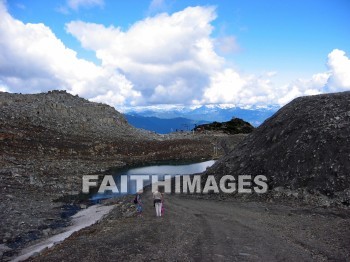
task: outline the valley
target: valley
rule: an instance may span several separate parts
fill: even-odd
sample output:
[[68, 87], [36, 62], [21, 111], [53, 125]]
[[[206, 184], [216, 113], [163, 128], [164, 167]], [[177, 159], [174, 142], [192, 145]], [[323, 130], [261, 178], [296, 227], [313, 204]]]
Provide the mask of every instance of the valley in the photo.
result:
[[[0, 182], [1, 211], [0, 254], [4, 261], [10, 261], [35, 244], [64, 232], [72, 223], [71, 216], [80, 210], [88, 210], [93, 203], [81, 193], [83, 176], [101, 177], [113, 174], [115, 169], [174, 163], [191, 163], [217, 159], [214, 165], [200, 175], [203, 188], [210, 175], [218, 181], [225, 176], [231, 176], [236, 183], [248, 183], [243, 178], [267, 177], [265, 194], [237, 190], [229, 194], [220, 186], [220, 191], [207, 194], [166, 194], [165, 200], [166, 215], [159, 219], [155, 217], [149, 188], [143, 193], [144, 203], [143, 217], [138, 216], [131, 195], [97, 200], [104, 206], [109, 206], [111, 211], [98, 223], [74, 233], [67, 239], [52, 248], [32, 254], [32, 261], [47, 261], [83, 259], [87, 261], [125, 259], [132, 261], [142, 261], [145, 256], [157, 261], [170, 260], [195, 261], [259, 261], [267, 259], [273, 261], [290, 258], [307, 261], [348, 260], [350, 256], [347, 246], [350, 226], [349, 204], [349, 125], [349, 92], [300, 98], [287, 105], [249, 134], [229, 134], [219, 130], [208, 130], [204, 132], [180, 132], [162, 135], [130, 126], [121, 114], [109, 106], [87, 101], [60, 90], [34, 95], [0, 93], [1, 119], [0, 138], [1, 157]], [[116, 249], [108, 255], [103, 250]], [[158, 246], [157, 253], [153, 246]]]

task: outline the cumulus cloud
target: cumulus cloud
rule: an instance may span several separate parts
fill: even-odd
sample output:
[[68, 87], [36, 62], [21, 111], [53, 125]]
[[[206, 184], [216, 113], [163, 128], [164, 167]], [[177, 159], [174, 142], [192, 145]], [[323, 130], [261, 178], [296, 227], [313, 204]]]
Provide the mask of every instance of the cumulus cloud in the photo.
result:
[[245, 75], [232, 69], [225, 69], [211, 75], [210, 81], [204, 92], [203, 99], [196, 102], [201, 104], [210, 103], [230, 103], [238, 106], [253, 105], [261, 106], [275, 104], [284, 105], [299, 96], [315, 95], [330, 92], [338, 92], [350, 90], [350, 61], [343, 50], [334, 49], [328, 56], [328, 61], [326, 65], [328, 70], [322, 73], [313, 74], [309, 79], [299, 79], [295, 80], [290, 83], [280, 86], [275, 86], [272, 79], [278, 72], [268, 72], [264, 75], [259, 76], [255, 75]]
[[330, 91], [334, 91], [349, 90], [350, 88], [350, 60], [346, 55], [344, 51], [338, 49], [334, 49], [328, 56], [328, 60], [327, 65], [331, 73], [330, 77], [328, 81], [328, 86]]
[[218, 103], [229, 104], [233, 104], [237, 106], [254, 105], [266, 105], [275, 103], [276, 93], [274, 87], [270, 79], [264, 75], [260, 76], [250, 75], [243, 75], [232, 69], [225, 69], [224, 71], [213, 74], [210, 82], [204, 93], [202, 104], [209, 103], [214, 104]]
[[[116, 27], [78, 21], [72, 21], [66, 25], [66, 30], [80, 41], [83, 47], [94, 51], [97, 58], [101, 60], [101, 66], [77, 57], [76, 52], [66, 47], [46, 25], [24, 23], [12, 17], [0, 0], [0, 91], [31, 93], [45, 91], [59, 88], [95, 101], [107, 103], [116, 107], [135, 105], [164, 104], [234, 104], [238, 106], [285, 104], [297, 96], [350, 90], [350, 60], [342, 50], [336, 49], [329, 53], [326, 71], [312, 76], [308, 79], [299, 79], [281, 86], [275, 86], [273, 79], [277, 72], [268, 72], [261, 75], [245, 74], [231, 67], [222, 55], [237, 50], [238, 46], [236, 40], [232, 35], [217, 39], [212, 38], [213, 27], [211, 23], [216, 17], [215, 7], [190, 7], [172, 14], [163, 13], [138, 21], [126, 30]], [[72, 8], [82, 7], [83, 2], [88, 5], [97, 5], [97, 1], [72, 1]], [[160, 5], [163, 1], [155, 1], [155, 5]]]
[[278, 97], [278, 104], [283, 105], [289, 102], [295, 98], [301, 96], [310, 95], [314, 95], [318, 94], [325, 93], [327, 88], [327, 82], [330, 76], [329, 71], [324, 73], [319, 73], [314, 75], [309, 79], [299, 79], [289, 84], [285, 85], [280, 88], [280, 93]]
[[126, 32], [113, 26], [107, 27], [102, 25], [77, 21], [67, 24], [67, 31], [73, 35], [81, 42], [83, 47], [95, 51], [103, 66], [116, 69], [123, 73], [134, 85], [135, 89], [141, 92], [145, 101], [153, 101], [160, 100], [155, 98], [157, 94], [172, 94], [175, 86], [181, 90], [186, 90], [186, 98], [179, 92], [171, 97], [173, 103], [190, 103], [194, 99], [199, 99], [202, 94], [202, 88], [208, 84], [211, 74], [221, 68], [224, 61], [214, 50], [214, 42], [210, 36], [213, 29], [210, 22], [216, 18], [215, 9], [211, 7], [191, 7], [171, 15], [165, 13], [152, 17], [147, 18], [134, 24]]
[[114, 104], [121, 103], [131, 102], [139, 97], [139, 93], [133, 90], [133, 84], [122, 75], [113, 70], [97, 66], [94, 64], [85, 60], [77, 58], [76, 52], [66, 47], [53, 33], [49, 28], [42, 24], [25, 24], [20, 21], [13, 18], [7, 11], [5, 5], [0, 2], [0, 44], [0, 81], [9, 91], [29, 93], [45, 91], [53, 89], [65, 89], [71, 93], [94, 99], [112, 90], [121, 95], [114, 98]]
[[299, 79], [291, 83], [280, 88], [280, 93], [279, 98], [277, 102], [281, 105], [283, 105], [287, 103], [293, 99], [299, 96], [310, 95], [332, 92], [340, 92], [350, 90], [350, 59], [346, 55], [344, 51], [337, 49], [335, 49], [328, 54], [328, 60], [326, 65], [328, 70], [326, 72], [313, 75], [310, 79]]
[[[334, 50], [329, 56], [328, 67], [329, 71], [311, 76], [310, 79], [298, 79], [283, 86], [275, 86], [272, 79], [277, 73], [272, 71], [262, 75], [250, 75], [243, 74], [228, 66], [224, 58], [218, 54], [237, 52], [240, 48], [234, 36], [227, 36], [215, 39], [210, 36], [213, 30], [211, 23], [217, 16], [214, 7], [190, 7], [171, 15], [164, 13], [139, 21], [126, 30], [111, 26], [107, 27], [98, 24], [75, 21], [66, 24], [67, 31], [77, 38], [85, 48], [95, 51], [103, 66], [113, 68], [124, 74], [134, 85], [134, 89], [141, 93], [139, 101], [142, 105], [162, 103], [185, 104], [194, 104], [228, 103], [240, 106], [251, 105], [285, 104], [297, 96], [317, 94], [327, 92], [328, 86], [334, 86], [331, 91], [338, 91], [346, 89], [346, 66], [349, 61], [343, 52]], [[163, 1], [154, 1], [154, 5], [161, 5]]]

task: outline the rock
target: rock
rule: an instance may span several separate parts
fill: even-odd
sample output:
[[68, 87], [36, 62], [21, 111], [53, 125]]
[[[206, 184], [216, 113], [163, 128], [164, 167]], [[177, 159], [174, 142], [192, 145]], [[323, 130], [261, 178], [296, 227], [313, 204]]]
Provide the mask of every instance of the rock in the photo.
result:
[[[57, 202], [64, 194], [73, 195], [81, 192], [81, 176], [87, 174], [100, 174], [112, 167], [118, 167], [162, 160], [200, 160], [210, 158], [213, 150], [212, 143], [217, 143], [222, 137], [228, 145], [227, 150], [231, 150], [244, 136], [239, 135], [211, 137], [203, 134], [195, 136], [185, 133], [160, 136], [151, 132], [135, 129], [126, 122], [123, 115], [110, 106], [92, 102], [69, 94], [62, 91], [56, 91], [40, 94], [12, 94], [0, 91], [0, 152], [2, 152], [0, 172], [1, 188], [1, 194], [5, 200], [1, 206], [2, 216], [0, 216], [1, 225], [10, 235], [0, 231], [0, 237], [5, 242], [10, 242], [22, 233], [33, 232], [43, 229], [48, 225], [60, 222], [61, 211], [58, 207], [62, 204]], [[125, 206], [127, 216], [135, 215], [135, 209]], [[53, 233], [45, 229], [41, 235], [48, 236]]]
[[2, 257], [4, 253], [13, 250], [4, 244], [0, 244], [0, 259]]
[[51, 229], [49, 228], [42, 231], [42, 232], [45, 237], [49, 236], [51, 232]]
[[298, 192], [294, 192], [293, 194], [292, 192], [292, 196], [296, 198], [298, 198], [299, 194]]
[[128, 211], [124, 213], [123, 216], [126, 217], [130, 217], [134, 216], [135, 213], [136, 215], [136, 211]]
[[[267, 177], [269, 188], [273, 188], [273, 192], [280, 193], [279, 196], [288, 196], [299, 199], [298, 189], [303, 188], [310, 192], [316, 192], [329, 197], [325, 200], [316, 201], [314, 197], [303, 197], [304, 201], [312, 200], [323, 206], [329, 206], [332, 202], [336, 203], [337, 199], [329, 200], [334, 196], [350, 188], [350, 127], [349, 118], [343, 117], [344, 112], [350, 113], [350, 91], [339, 93], [318, 95], [298, 98], [287, 104], [255, 130], [240, 143], [226, 156], [220, 160], [206, 172], [205, 176], [213, 174], [219, 178], [225, 175], [232, 175], [236, 177], [242, 175], [263, 175]], [[350, 198], [342, 202], [348, 203]]]
[[[122, 134], [146, 135], [144, 133], [130, 126], [125, 119], [123, 115], [110, 106], [104, 104], [91, 102], [62, 91], [52, 91], [52, 92], [30, 95], [13, 94], [0, 92], [0, 101], [3, 118], [12, 119], [20, 121], [24, 119], [34, 125], [38, 125], [52, 129], [57, 129], [66, 134], [82, 134], [82, 132], [90, 135], [110, 137]], [[4, 104], [2, 101], [13, 101], [10, 103]], [[55, 151], [58, 149], [53, 147], [49, 150]], [[62, 139], [56, 136], [55, 141]]]
[[249, 255], [251, 254], [247, 253], [240, 252], [239, 255], [242, 256], [251, 256]]
[[2, 252], [6, 252], [11, 250], [13, 250], [4, 244], [0, 244], [0, 251]]

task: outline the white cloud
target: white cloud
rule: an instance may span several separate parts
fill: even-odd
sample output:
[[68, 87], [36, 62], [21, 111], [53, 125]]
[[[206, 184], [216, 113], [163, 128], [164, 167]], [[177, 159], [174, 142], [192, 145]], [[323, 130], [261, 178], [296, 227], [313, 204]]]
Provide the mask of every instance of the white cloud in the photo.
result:
[[239, 106], [252, 105], [263, 105], [276, 104], [283, 105], [300, 96], [313, 95], [330, 92], [338, 92], [350, 90], [350, 60], [343, 51], [335, 49], [329, 54], [327, 63], [328, 71], [321, 73], [315, 74], [308, 79], [298, 79], [288, 84], [281, 86], [275, 86], [271, 78], [277, 74], [276, 72], [268, 72], [264, 75], [260, 76], [252, 75], [245, 75], [237, 72], [232, 69], [227, 69], [216, 73], [211, 76], [210, 83], [205, 90], [203, 98], [199, 103], [231, 103]]
[[[172, 94], [171, 100], [175, 103], [189, 103], [194, 99], [199, 99], [202, 94], [203, 87], [207, 85], [211, 74], [222, 67], [224, 59], [216, 54], [214, 50], [214, 41], [209, 37], [213, 29], [210, 23], [216, 16], [214, 8], [210, 7], [190, 7], [182, 11], [169, 15], [165, 13], [152, 17], [147, 18], [134, 24], [126, 32], [113, 26], [107, 27], [102, 25], [77, 21], [67, 24], [67, 31], [73, 35], [81, 42], [83, 47], [95, 51], [103, 66], [116, 69], [125, 74], [132, 82], [136, 90], [141, 91], [145, 101], [156, 101], [155, 96], [160, 93], [165, 94], [159, 90], [169, 89], [168, 94]], [[174, 86], [182, 90], [186, 90], [186, 98], [181, 93], [173, 94]]]
[[264, 105], [273, 104], [276, 98], [275, 89], [270, 79], [264, 76], [246, 75], [240, 74], [232, 69], [226, 69], [222, 72], [219, 72], [213, 75], [209, 85], [206, 89], [201, 103], [205, 104], [206, 103], [235, 104], [236, 106], [255, 105]]
[[295, 98], [300, 96], [313, 95], [320, 94], [325, 92], [327, 88], [327, 82], [330, 76], [330, 72], [321, 73], [315, 74], [309, 79], [299, 79], [291, 83], [281, 87], [277, 102], [278, 104], [283, 105], [289, 102]]
[[8, 90], [6, 86], [0, 83], [0, 92], [8, 92]]
[[346, 91], [350, 90], [350, 59], [346, 55], [344, 51], [338, 49], [334, 49], [328, 56], [328, 60], [326, 65], [328, 70], [327, 72], [315, 74], [309, 79], [299, 79], [288, 85], [286, 85], [279, 90], [281, 90], [278, 101], [279, 104], [283, 105], [287, 103], [293, 99], [299, 96], [312, 95], [331, 92], [339, 92]]
[[344, 51], [338, 49], [334, 49], [328, 56], [328, 60], [327, 65], [331, 73], [331, 75], [328, 81], [328, 86], [330, 91], [336, 91], [349, 90], [350, 88], [350, 60], [346, 55]]
[[[316, 74], [309, 79], [299, 79], [283, 86], [274, 86], [272, 79], [276, 74], [273, 70], [262, 75], [245, 75], [227, 66], [225, 59], [215, 52], [216, 47], [222, 53], [236, 52], [239, 47], [234, 37], [223, 37], [215, 40], [211, 36], [213, 28], [210, 23], [216, 18], [215, 8], [209, 7], [192, 7], [170, 15], [164, 13], [139, 21], [125, 31], [112, 26], [106, 27], [102, 25], [77, 21], [67, 24], [67, 31], [76, 37], [85, 48], [95, 51], [97, 56], [102, 62], [103, 66], [112, 68], [124, 73], [134, 85], [134, 89], [142, 94], [138, 102], [142, 104], [155, 104], [160, 103], [187, 104], [228, 103], [243, 106], [252, 105], [285, 104], [297, 96], [317, 94], [326, 92], [330, 72]], [[341, 69], [346, 62], [344, 55], [338, 53], [336, 57], [330, 54], [329, 61], [335, 60]], [[329, 62], [329, 66], [333, 68], [334, 77], [339, 75], [340, 69]], [[161, 1], [153, 3], [161, 4]], [[340, 90], [338, 86], [335, 90]]]
[[275, 76], [276, 74], [277, 76], [277, 72], [275, 71], [268, 71], [270, 72], [266, 72], [266, 76], [271, 77]]
[[72, 9], [75, 10], [77, 10], [82, 7], [85, 8], [89, 8], [97, 6], [99, 7], [103, 7], [104, 5], [104, 0], [67, 0], [67, 6]]
[[[225, 59], [215, 51], [221, 48], [220, 53], [231, 52], [239, 48], [234, 37], [214, 39], [211, 35], [213, 30], [211, 23], [216, 17], [215, 9], [211, 7], [191, 7], [170, 15], [165, 13], [136, 22], [127, 31], [117, 27], [76, 21], [66, 24], [67, 31], [77, 38], [84, 48], [94, 51], [102, 63], [101, 67], [78, 57], [76, 52], [66, 47], [45, 24], [25, 24], [15, 19], [8, 13], [4, 4], [0, 1], [0, 91], [31, 93], [40, 92], [59, 88], [95, 101], [108, 103], [119, 107], [123, 105], [172, 104], [232, 104], [245, 107], [253, 105], [260, 106], [275, 104], [283, 105], [297, 96], [348, 90], [350, 89], [350, 60], [343, 51], [335, 49], [328, 56], [327, 71], [312, 76], [308, 79], [299, 79], [278, 87], [272, 82], [276, 72], [268, 71], [261, 75], [244, 74], [230, 67]], [[75, 1], [75, 8], [82, 7], [81, 1]], [[154, 3], [161, 5], [161, 1]]]
[[187, 87], [187, 84], [183, 82], [185, 81], [182, 79], [177, 79], [179, 80], [175, 81], [170, 85], [166, 87], [162, 85], [158, 85], [154, 90], [154, 91], [149, 99], [149, 102], [153, 104], [159, 104], [170, 103], [168, 104], [174, 103], [174, 97], [175, 97], [177, 101], [187, 101], [192, 100], [194, 96], [193, 91], [192, 89]]
[[4, 5], [0, 1], [0, 40], [0, 81], [9, 91], [16, 92], [32, 93], [56, 89], [65, 89], [69, 92], [93, 99], [106, 94], [111, 90], [121, 95], [114, 101], [120, 103], [131, 103], [134, 99], [138, 99], [139, 93], [133, 90], [133, 84], [122, 75], [113, 70], [97, 66], [94, 64], [85, 60], [77, 58], [76, 52], [66, 47], [52, 32], [49, 28], [42, 24], [25, 24], [9, 15]]
[[277, 72], [268, 72], [264, 75], [260, 76], [252, 75], [246, 75], [239, 73], [232, 69], [226, 69], [211, 75], [210, 82], [206, 88], [202, 100], [195, 103], [231, 103], [238, 106], [253, 105], [257, 106], [262, 105], [278, 104], [282, 106], [289, 102], [295, 98], [301, 96], [313, 95], [330, 92], [338, 92], [350, 90], [350, 61], [343, 50], [334, 49], [328, 56], [328, 60], [327, 64], [328, 71], [315, 74], [308, 79], [298, 79], [282, 86], [275, 86], [271, 78], [277, 74]]
[[237, 102], [239, 93], [241, 92], [243, 88], [246, 84], [246, 82], [238, 73], [231, 69], [227, 69], [222, 72], [218, 72], [211, 77], [210, 87], [206, 89], [204, 95], [204, 99], [203, 103], [207, 102], [210, 103], [233, 103]]

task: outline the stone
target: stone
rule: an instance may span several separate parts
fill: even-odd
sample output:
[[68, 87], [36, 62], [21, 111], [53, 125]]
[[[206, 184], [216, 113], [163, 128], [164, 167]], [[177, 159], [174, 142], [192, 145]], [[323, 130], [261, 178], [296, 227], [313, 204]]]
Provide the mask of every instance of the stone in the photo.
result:
[[51, 231], [51, 230], [49, 227], [48, 229], [44, 229], [42, 232], [45, 237], [49, 236]]
[[0, 259], [2, 257], [4, 253], [12, 250], [12, 249], [8, 247], [8, 246], [4, 244], [0, 244]]
[[[300, 199], [300, 195], [297, 193], [298, 189], [303, 188], [310, 192], [317, 192], [328, 199], [318, 201], [313, 193], [301, 199], [306, 202], [310, 201], [314, 204], [325, 206], [335, 203], [336, 199], [329, 200], [332, 196], [343, 192], [350, 187], [350, 181], [349, 177], [350, 171], [350, 131], [349, 118], [343, 117], [344, 112], [350, 113], [350, 91], [345, 92], [302, 97], [297, 98], [283, 107], [274, 115], [257, 128], [243, 142], [239, 144], [223, 158], [219, 159], [217, 163], [206, 172], [205, 176], [213, 175], [219, 178], [225, 175], [232, 175], [236, 178], [241, 175], [249, 174], [253, 176], [262, 175], [267, 177], [269, 187], [277, 197], [287, 196]], [[345, 206], [350, 201], [349, 197], [343, 201]], [[335, 162], [335, 159], [341, 159], [342, 163]], [[326, 98], [328, 106], [323, 106]], [[289, 191], [283, 189], [290, 187]], [[279, 138], [274, 140], [275, 136]]]

